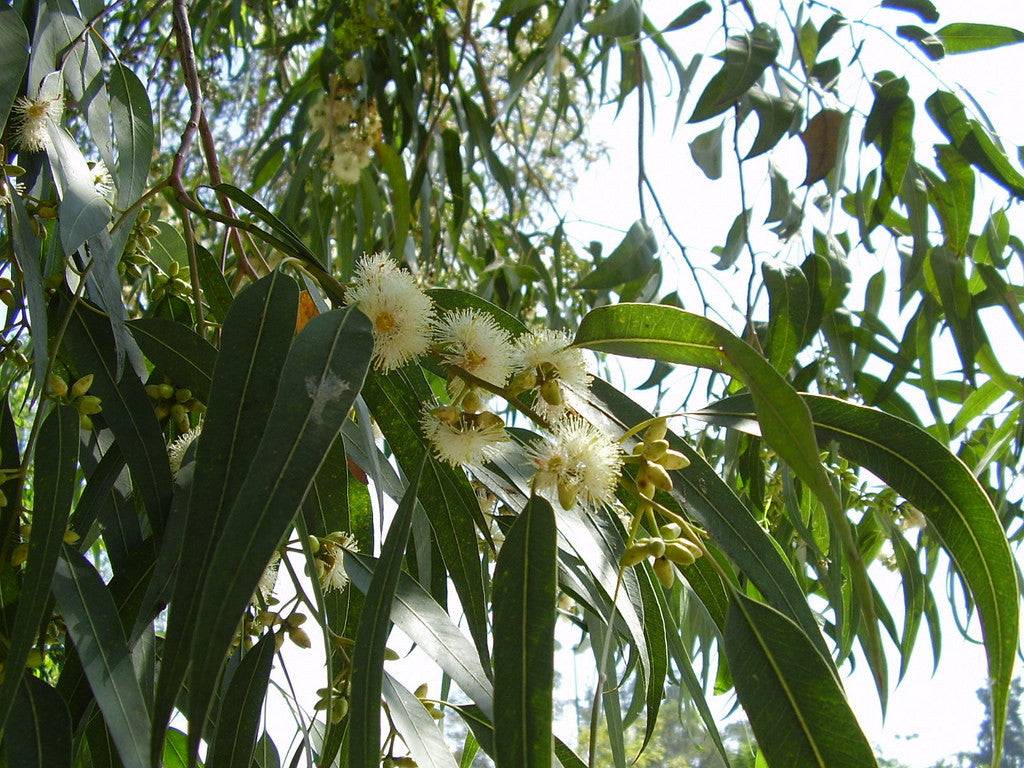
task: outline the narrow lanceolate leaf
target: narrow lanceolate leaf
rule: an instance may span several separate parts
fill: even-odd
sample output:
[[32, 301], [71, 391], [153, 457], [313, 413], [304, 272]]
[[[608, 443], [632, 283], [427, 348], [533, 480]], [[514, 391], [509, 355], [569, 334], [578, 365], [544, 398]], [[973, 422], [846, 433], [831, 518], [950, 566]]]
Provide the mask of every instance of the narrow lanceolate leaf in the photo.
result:
[[208, 402], [213, 372], [217, 356], [217, 349], [185, 325], [161, 318], [143, 318], [129, 322], [129, 328], [147, 358], [178, 387], [187, 387], [203, 404]]
[[[968, 467], [926, 431], [891, 414], [829, 397], [803, 394], [821, 439], [835, 441], [842, 453], [883, 480], [924, 514], [964, 576], [980, 614], [992, 685], [995, 743], [1001, 743], [1019, 626], [1019, 587], [1013, 558], [1002, 527], [989, 498]], [[750, 430], [750, 399], [742, 396], [719, 402], [705, 413], [731, 417], [733, 425]]]
[[110, 114], [113, 131], [113, 143], [117, 150], [117, 164], [114, 173], [116, 195], [115, 204], [118, 211], [129, 211], [119, 222], [117, 229], [111, 232], [113, 258], [119, 258], [135, 224], [140, 209], [131, 207], [144, 193], [153, 150], [154, 139], [152, 110], [145, 88], [137, 76], [128, 68], [117, 62], [111, 68], [109, 79]]
[[54, 180], [61, 200], [61, 214], [59, 224], [61, 245], [67, 254], [75, 253], [85, 242], [105, 230], [110, 220], [110, 205], [95, 188], [89, 167], [81, 151], [64, 129], [48, 119], [47, 130], [49, 141], [45, 144]]
[[[90, 308], [84, 308], [80, 302], [73, 312], [65, 333], [63, 346], [74, 363], [78, 375], [95, 374], [90, 393], [101, 398], [103, 423], [113, 432], [116, 441], [127, 462], [136, 494], [141, 497], [152, 527], [158, 531], [162, 530], [171, 502], [171, 478], [165, 443], [150, 400], [146, 395], [141, 382], [131, 369], [118, 378], [114, 339], [109, 322]], [[59, 318], [68, 311], [70, 303], [65, 297], [59, 304]]]
[[349, 765], [353, 768], [376, 768], [380, 761], [380, 702], [382, 686], [384, 653], [391, 625], [391, 609], [403, 562], [411, 528], [420, 478], [423, 472], [422, 465], [411, 478], [404, 497], [399, 505], [382, 547], [381, 556], [368, 589], [357, 633], [353, 657], [353, 672], [351, 686], [349, 738]]
[[699, 98], [689, 122], [699, 122], [726, 111], [754, 84], [767, 67], [774, 62], [780, 48], [778, 33], [768, 24], [760, 23], [748, 34], [728, 38], [725, 51], [720, 55], [724, 65], [712, 78]]
[[222, 530], [226, 516], [248, 471], [264, 431], [293, 334], [299, 292], [296, 283], [276, 270], [243, 291], [232, 305], [224, 323], [221, 349], [214, 372], [204, 427], [196, 450], [197, 460], [185, 526], [181, 560], [173, 592], [154, 709], [154, 759], [161, 754], [160, 740], [188, 666], [192, 629], [199, 592], [210, 553]]
[[[47, 305], [44, 293], [41, 259], [41, 243], [35, 233], [24, 199], [19, 195], [11, 195], [11, 237], [14, 258], [22, 274], [25, 295], [28, 306], [31, 333], [34, 339], [48, 339]], [[33, 350], [33, 369], [36, 386], [43, 386], [49, 361], [47, 344], [36, 344]]]
[[947, 25], [936, 31], [936, 35], [942, 42], [947, 53], [952, 54], [966, 53], [994, 48], [1024, 42], [1024, 32], [1014, 28], [1004, 26], [978, 23], [954, 23]]
[[250, 765], [255, 748], [259, 723], [275, 652], [274, 634], [268, 634], [247, 653], [232, 676], [221, 706], [220, 716], [215, 739], [206, 760], [206, 768], [230, 768]]
[[456, 768], [457, 764], [436, 723], [419, 699], [390, 675], [385, 673], [383, 679], [382, 693], [390, 715], [402, 739], [419, 768]]
[[26, 676], [20, 680], [13, 710], [4, 737], [7, 768], [70, 768], [73, 760], [71, 719], [66, 705], [56, 690], [34, 676]]
[[34, 457], [34, 497], [32, 523], [27, 562], [5, 664], [6, 673], [0, 691], [0, 731], [10, 711], [21, 677], [18, 671], [24, 669], [27, 656], [35, 641], [47, 606], [51, 583], [68, 518], [75, 487], [79, 440], [78, 412], [70, 406], [57, 405], [42, 424]]
[[507, 534], [496, 565], [493, 587], [494, 622], [495, 711], [500, 714], [495, 723], [495, 761], [498, 768], [549, 768], [552, 764], [552, 723], [553, 711], [555, 602], [557, 585], [557, 532], [552, 506], [541, 497], [533, 497]]
[[[493, 715], [493, 686], [471, 643], [439, 604], [410, 576], [403, 574], [399, 577], [391, 607], [391, 620], [429, 657], [438, 664], [459, 687], [480, 709], [490, 719]], [[345, 566], [354, 586], [362, 592], [367, 592], [379, 562], [367, 556], [345, 552]]]
[[870, 746], [859, 726], [835, 674], [812, 648], [807, 638], [798, 627], [775, 610], [735, 592], [724, 635], [724, 647], [739, 700], [746, 712], [759, 745], [770, 768], [870, 768], [877, 765]]
[[53, 592], [90, 686], [125, 768], [148, 768], [149, 718], [146, 703], [136, 676], [120, 619], [110, 593], [93, 567], [77, 553], [65, 547], [63, 557], [58, 560]]
[[12, 106], [21, 84], [29, 59], [28, 52], [29, 36], [19, 13], [12, 9], [5, 9], [0, 14], [0, 132], [5, 125]]
[[[248, 473], [225, 520], [223, 531], [215, 542], [199, 599], [194, 630], [191, 634], [190, 749], [197, 749], [220, 669], [242, 615], [271, 556], [290, 525], [340, 430], [366, 375], [372, 350], [370, 322], [358, 310], [347, 308], [330, 311], [313, 319], [292, 344], [265, 432]], [[197, 470], [203, 465], [202, 453], [197, 460]]]

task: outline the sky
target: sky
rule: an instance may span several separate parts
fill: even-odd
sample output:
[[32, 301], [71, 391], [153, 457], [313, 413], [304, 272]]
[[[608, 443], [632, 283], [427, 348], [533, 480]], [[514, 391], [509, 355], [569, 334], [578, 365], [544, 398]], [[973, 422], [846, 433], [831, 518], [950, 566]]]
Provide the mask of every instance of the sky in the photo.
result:
[[[974, 746], [983, 710], [974, 691], [986, 683], [985, 657], [981, 646], [962, 640], [948, 608], [942, 607], [943, 651], [935, 674], [926, 632], [922, 630], [905, 680], [891, 691], [888, 712], [883, 720], [875, 690], [864, 663], [845, 678], [848, 696], [869, 739], [885, 756], [899, 759], [912, 768], [927, 768], [940, 759]], [[687, 145], [697, 135], [717, 125], [716, 120], [671, 129], [676, 99], [659, 73], [656, 80], [658, 122], [645, 133], [646, 169], [673, 227], [687, 246], [687, 254], [709, 284], [715, 319], [738, 328], [733, 298], [745, 292], [747, 276], [742, 258], [736, 271], [715, 272], [712, 247], [721, 244], [740, 207], [738, 181], [727, 152], [722, 179], [709, 182], [694, 164]], [[608, 147], [607, 158], [578, 169], [580, 182], [558, 202], [568, 233], [578, 248], [597, 239], [608, 253], [639, 215], [636, 193], [636, 102], [634, 97], [617, 116], [613, 105], [597, 111], [589, 125], [591, 139]], [[1019, 72], [1024, 62], [1024, 45], [932, 62], [908, 56], [900, 46], [880, 33], [873, 33], [861, 56], [867, 74], [887, 68], [908, 76], [919, 105], [933, 89], [959, 83], [971, 91], [999, 129], [1012, 155], [1024, 141], [1024, 121]], [[757, 252], [797, 264], [806, 254], [806, 245], [798, 240], [782, 244], [762, 223], [767, 212], [766, 190], [762, 185], [767, 159], [747, 163], [748, 198], [759, 200], [752, 217], [752, 238]], [[578, 690], [586, 697], [595, 677], [590, 653], [573, 658], [570, 648], [577, 634], [562, 626], [557, 669], [565, 672], [557, 697], [570, 702]], [[958, 20], [1021, 25], [1019, 0], [992, 0], [971, 4], [969, 19], [957, 0], [937, 0], [942, 24]], [[300, 702], [311, 702], [322, 683], [320, 638], [313, 634], [313, 649], [300, 652], [286, 645], [285, 655]], [[700, 307], [681, 256], [662, 227], [655, 225], [666, 275], [663, 293], [677, 288], [689, 309]], [[867, 278], [892, 264], [895, 254], [882, 246], [874, 255], [860, 248], [851, 256], [851, 297], [861, 296]], [[415, 652], [387, 667], [411, 688], [428, 681], [435, 696], [441, 675], [427, 659]], [[877, 3], [837, 2], [844, 14], [893, 30], [899, 24], [921, 23], [913, 16], [877, 8]], [[704, 26], [668, 38], [685, 62], [695, 53], [711, 56], [723, 45], [720, 33], [709, 39]], [[804, 157], [799, 139], [792, 137], [771, 158], [789, 179], [803, 179]], [[268, 726], [283, 752], [294, 729], [281, 696], [269, 697]], [[992, 184], [981, 181], [976, 195], [975, 230], [1004, 199]], [[898, 607], [903, 604], [898, 579], [879, 567], [872, 571], [882, 596]], [[881, 317], [902, 328], [896, 293], [899, 276], [890, 271]], [[666, 23], [688, 4], [647, 0], [643, 8], [656, 23]], [[921, 160], [938, 136], [921, 109], [918, 113], [918, 156]], [[558, 734], [572, 744], [576, 739], [576, 720], [570, 708], [564, 708], [555, 725]], [[686, 121], [698, 93], [716, 67], [704, 62], [682, 114]], [[1024, 376], [1024, 350], [1000, 349], [1004, 364], [1013, 373]], [[649, 362], [623, 362], [624, 379], [635, 384], [647, 377]], [[950, 373], [958, 368], [951, 344], [938, 347], [938, 359]], [[1004, 320], [997, 313], [984, 317], [990, 334], [997, 339], [1018, 337], [1000, 333]], [[1014, 232], [1024, 232], [1024, 218], [1015, 208], [1008, 212]], [[713, 701], [715, 712], [724, 716], [734, 702], [727, 696]], [[856, 95], [858, 106], [870, 105], [870, 90], [865, 80]], [[941, 604], [945, 591], [944, 570], [931, 585]], [[404, 652], [409, 646], [396, 629], [389, 646]], [[741, 143], [750, 141], [755, 122], [751, 119], [741, 132]], [[844, 214], [836, 217], [837, 232], [850, 228]], [[290, 683], [277, 671], [274, 680], [286, 689]], [[745, 20], [734, 14], [730, 22], [740, 27]], [[867, 153], [867, 163], [877, 165], [877, 156]], [[785, 27], [785, 19], [763, 19]], [[758, 307], [758, 318], [765, 318], [766, 306]], [[829, 218], [822, 216], [819, 225], [827, 228]], [[649, 220], [657, 215], [648, 203]], [[975, 622], [972, 637], [981, 636]], [[811, 197], [824, 190], [820, 183]]]

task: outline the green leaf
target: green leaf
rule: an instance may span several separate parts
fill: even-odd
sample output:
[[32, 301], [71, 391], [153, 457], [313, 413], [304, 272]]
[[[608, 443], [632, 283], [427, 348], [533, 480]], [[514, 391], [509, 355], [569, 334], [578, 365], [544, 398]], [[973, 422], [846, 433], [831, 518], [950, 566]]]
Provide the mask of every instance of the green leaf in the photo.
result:
[[908, 97], [909, 85], [905, 78], [885, 77], [891, 73], [880, 73], [875, 76], [875, 100], [865, 125], [864, 142], [875, 141], [883, 158], [883, 174], [879, 196], [872, 210], [869, 229], [873, 228], [884, 221], [891, 208], [892, 203], [900, 193], [914, 152], [913, 129], [915, 110], [913, 100]]
[[712, 251], [719, 256], [719, 261], [713, 266], [717, 269], [722, 270], [732, 267], [740, 255], [747, 240], [751, 213], [750, 208], [738, 213], [731, 225], [726, 237], [725, 245], [712, 247]]
[[216, 735], [206, 760], [206, 768], [232, 768], [236, 766], [250, 766], [255, 749], [258, 728], [275, 653], [275, 633], [267, 633], [244, 657], [232, 676], [221, 705]]
[[10, 675], [20, 680], [13, 710], [4, 735], [4, 744], [7, 768], [71, 768], [73, 758], [72, 741], [72, 724], [67, 707], [57, 691], [36, 677], [27, 675], [22, 678]]
[[769, 296], [769, 318], [766, 354], [773, 367], [784, 375], [794, 363], [797, 352], [802, 348], [809, 303], [809, 290], [806, 278], [798, 268], [779, 263], [775, 264], [767, 261], [762, 264], [762, 274]]
[[[36, 339], [48, 339], [48, 324], [47, 303], [44, 292], [41, 258], [41, 244], [33, 228], [33, 222], [28, 213], [25, 201], [20, 195], [12, 195], [11, 212], [11, 237], [14, 258], [21, 272], [30, 317], [32, 337]], [[48, 344], [33, 344], [33, 370], [36, 386], [44, 387], [49, 361]]]
[[1024, 32], [1010, 27], [996, 25], [976, 23], [954, 23], [945, 26], [938, 30], [935, 34], [943, 43], [947, 52], [951, 54], [968, 53], [981, 50], [985, 50], [1018, 43], [1024, 41]]
[[48, 606], [48, 597], [75, 490], [79, 440], [79, 420], [77, 411], [72, 407], [58, 404], [47, 416], [40, 429], [34, 459], [32, 524], [26, 566], [4, 665], [7, 671], [0, 689], [0, 727], [6, 721], [11, 711], [29, 652], [35, 642]]
[[557, 532], [552, 507], [544, 499], [534, 496], [512, 526], [501, 549], [495, 570], [493, 588], [494, 622], [495, 711], [501, 713], [495, 724], [495, 760], [498, 768], [535, 768], [552, 765], [552, 695], [554, 680], [554, 632], [555, 620]]
[[161, 318], [142, 318], [129, 322], [129, 328], [146, 357], [163, 373], [169, 377], [176, 387], [190, 388], [199, 401], [208, 403], [213, 372], [217, 356], [217, 349], [185, 325]]
[[11, 8], [0, 11], [0, 132], [6, 126], [9, 113], [20, 88], [29, 60], [28, 50], [29, 42], [28, 33], [19, 13]]
[[700, 0], [687, 8], [668, 25], [663, 31], [668, 32], [684, 28], [693, 25], [711, 11], [711, 6], [703, 0]]
[[53, 592], [90, 686], [125, 768], [148, 768], [147, 750], [150, 726], [147, 706], [134, 670], [123, 628], [110, 592], [91, 565], [79, 555], [65, 547], [63, 556], [58, 561], [53, 586]]
[[209, 305], [212, 315], [218, 320], [223, 323], [230, 308], [233, 298], [231, 291], [213, 255], [204, 247], [197, 245], [196, 252], [198, 273], [203, 292], [203, 297]]
[[47, 118], [47, 131], [49, 139], [46, 144], [46, 151], [60, 199], [59, 231], [61, 246], [67, 255], [73, 254], [88, 240], [106, 230], [111, 214], [110, 206], [93, 184], [91, 172], [81, 151], [64, 129], [51, 120]]
[[115, 184], [117, 194], [116, 205], [119, 210], [126, 209], [138, 200], [145, 191], [152, 156], [154, 140], [152, 109], [144, 86], [134, 72], [115, 61], [109, 76], [110, 111], [113, 124], [113, 134], [118, 160], [116, 169]]
[[609, 37], [631, 37], [639, 33], [643, 16], [639, 0], [616, 0], [612, 5], [589, 22], [583, 24], [584, 29], [594, 35], [599, 35]]
[[163, 756], [163, 768], [189, 768], [188, 757], [187, 735], [179, 730], [172, 728], [167, 731], [165, 740]]
[[390, 196], [394, 226], [392, 248], [392, 252], [397, 259], [403, 259], [409, 230], [411, 213], [408, 181], [402, 159], [390, 145], [383, 142], [377, 145], [377, 153], [391, 186], [391, 192]]
[[748, 91], [747, 97], [751, 108], [757, 114], [759, 122], [758, 131], [745, 159], [756, 157], [775, 147], [786, 133], [794, 126], [802, 112], [800, 102], [793, 99], [768, 93], [759, 87], [755, 86]]
[[[821, 439], [836, 441], [842, 454], [879, 477], [924, 514], [965, 578], [980, 614], [991, 679], [996, 743], [1001, 743], [1019, 624], [1019, 590], [1014, 559], [1000, 521], [986, 493], [969, 469], [926, 431], [889, 413], [824, 396], [803, 394]], [[741, 396], [717, 403], [707, 411], [746, 419], [732, 425], [750, 431], [750, 399]]]
[[923, 21], [931, 23], [937, 22], [939, 18], [939, 13], [934, 4], [929, 0], [882, 0], [881, 5], [882, 8], [907, 11], [916, 15]]
[[689, 145], [691, 155], [694, 161], [707, 178], [714, 180], [720, 178], [722, 174], [722, 138], [725, 125], [724, 120], [720, 125], [696, 137]]
[[374, 571], [366, 596], [353, 652], [350, 703], [349, 750], [349, 764], [354, 768], [374, 768], [380, 760], [380, 706], [385, 648], [391, 625], [391, 608], [400, 575], [415, 511], [418, 488], [425, 464], [425, 460], [411, 478], [405, 494], [396, 512], [382, 546], [378, 567]]
[[930, 60], [935, 61], [944, 58], [946, 52], [942, 41], [933, 34], [917, 25], [900, 25], [896, 31], [898, 36], [914, 43]]
[[154, 760], [162, 751], [159, 741], [186, 673], [195, 615], [211, 552], [223, 529], [227, 515], [248, 472], [265, 430], [294, 331], [298, 297], [297, 284], [277, 270], [239, 293], [225, 320], [218, 360], [214, 372], [204, 427], [196, 449], [197, 458], [181, 557], [171, 602], [154, 709]]
[[1011, 163], [1003, 151], [998, 147], [984, 127], [975, 119], [968, 117], [963, 103], [953, 94], [942, 90], [938, 90], [926, 100], [926, 109], [934, 122], [956, 148], [969, 162], [1017, 197], [1024, 196], [1024, 177]]
[[938, 214], [945, 239], [945, 246], [958, 256], [965, 255], [970, 228], [974, 199], [974, 174], [967, 162], [955, 148], [949, 145], [936, 145], [940, 165], [946, 178], [941, 180], [935, 173], [924, 170], [924, 176], [930, 197]]
[[[73, 362], [78, 375], [95, 374], [89, 393], [102, 398], [102, 421], [111, 431], [128, 464], [135, 493], [142, 499], [151, 525], [157, 531], [162, 530], [169, 513], [171, 501], [171, 478], [165, 441], [151, 403], [134, 371], [126, 370], [118, 378], [114, 339], [109, 322], [90, 308], [85, 308], [80, 301], [73, 311], [65, 333], [63, 347]], [[71, 302], [63, 295], [59, 304], [60, 317], [69, 310]]]
[[799, 628], [780, 613], [737, 592], [733, 597], [723, 642], [738, 697], [746, 712], [759, 745], [770, 767], [813, 766], [820, 768], [866, 768], [877, 765], [869, 743], [860, 728], [834, 672], [813, 648]]
[[333, 310], [315, 317], [293, 342], [285, 361], [279, 388], [252, 466], [259, 470], [248, 473], [226, 518], [222, 534], [215, 540], [199, 599], [194, 630], [191, 637], [190, 750], [196, 751], [219, 672], [240, 619], [271, 556], [291, 524], [345, 420], [367, 372], [372, 348], [371, 327], [366, 317], [353, 308]]
[[638, 221], [631, 226], [626, 235], [620, 243], [607, 258], [597, 263], [595, 269], [584, 276], [576, 286], [581, 289], [608, 290], [615, 288], [650, 272], [654, 266], [657, 249], [657, 242], [653, 232], [645, 222]]
[[[410, 576], [404, 573], [399, 577], [391, 607], [390, 618], [427, 656], [434, 660], [487, 717], [493, 717], [493, 686], [472, 645], [441, 606]], [[367, 556], [345, 552], [345, 566], [354, 586], [365, 594], [369, 589], [373, 573], [377, 570], [378, 562]]]
[[382, 693], [395, 726], [412, 757], [420, 768], [456, 768], [457, 764], [435, 721], [427, 711], [422, 702], [389, 674], [384, 673], [382, 684]]
[[725, 51], [719, 57], [723, 59], [723, 67], [712, 78], [699, 98], [689, 122], [698, 122], [722, 113], [738, 101], [776, 59], [781, 45], [777, 32], [769, 25], [760, 22], [750, 33], [729, 38]]

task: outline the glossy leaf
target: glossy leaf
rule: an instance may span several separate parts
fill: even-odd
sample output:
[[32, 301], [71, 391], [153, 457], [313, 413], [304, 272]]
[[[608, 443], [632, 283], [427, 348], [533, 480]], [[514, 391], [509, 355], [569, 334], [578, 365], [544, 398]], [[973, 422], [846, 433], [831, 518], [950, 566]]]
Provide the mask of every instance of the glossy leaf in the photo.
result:
[[259, 471], [249, 471], [225, 519], [222, 535], [215, 540], [198, 602], [195, 626], [191, 639], [190, 746], [195, 751], [213, 693], [213, 687], [239, 621], [272, 554], [291, 523], [343, 424], [368, 370], [372, 344], [369, 321], [355, 309], [336, 309], [312, 319], [290, 348], [272, 410], [266, 421], [266, 430], [251, 464]]
[[396, 727], [416, 764], [422, 768], [456, 768], [457, 764], [436, 723], [419, 699], [388, 673], [384, 673], [382, 684], [382, 695]]
[[14, 706], [5, 731], [4, 742], [7, 768], [71, 768], [73, 756], [71, 719], [64, 701], [54, 689], [35, 676], [27, 675], [19, 679]]
[[729, 38], [725, 51], [720, 56], [723, 60], [723, 66], [712, 78], [699, 98], [689, 122], [698, 122], [722, 113], [734, 104], [757, 80], [769, 65], [774, 62], [780, 50], [780, 42], [777, 32], [769, 25], [760, 22], [751, 33]]
[[56, 405], [43, 422], [35, 451], [32, 522], [26, 566], [4, 665], [7, 671], [0, 689], [0, 725], [7, 720], [22, 678], [18, 671], [23, 670], [30, 650], [35, 642], [46, 611], [51, 584], [67, 523], [75, 488], [79, 442], [79, 420], [77, 411], [71, 406]]
[[0, 131], [5, 126], [12, 106], [16, 97], [29, 62], [28, 49], [29, 39], [27, 31], [19, 13], [11, 8], [0, 11]]
[[724, 648], [738, 695], [769, 767], [812, 766], [819, 768], [866, 768], [877, 765], [870, 746], [859, 726], [834, 672], [814, 650], [799, 628], [779, 613], [736, 592], [733, 599], [724, 637]]
[[382, 547], [380, 560], [368, 588], [353, 652], [350, 704], [349, 747], [349, 764], [354, 768], [372, 768], [378, 764], [381, 745], [379, 707], [384, 672], [383, 667], [386, 644], [391, 625], [391, 609], [399, 579], [412, 525], [420, 479], [423, 473], [423, 465], [411, 478], [405, 494], [395, 514]]
[[147, 752], [150, 726], [147, 706], [134, 668], [122, 625], [113, 599], [97, 573], [81, 556], [65, 548], [63, 557], [58, 561], [53, 587], [54, 594], [88, 681], [125, 768], [148, 768]]
[[495, 723], [495, 757], [497, 768], [539, 768], [551, 765], [554, 669], [554, 646], [555, 600], [557, 591], [555, 518], [550, 503], [534, 495], [509, 531], [499, 554], [494, 576], [494, 631], [495, 711], [501, 713]]
[[232, 676], [221, 705], [216, 735], [205, 763], [208, 768], [230, 768], [250, 765], [255, 749], [259, 725], [275, 652], [275, 639], [273, 633], [268, 633], [245, 655]]
[[218, 351], [207, 341], [190, 329], [182, 324], [160, 318], [142, 318], [130, 321], [129, 327], [146, 357], [177, 386], [191, 389], [196, 398], [202, 402], [208, 402], [213, 373]]

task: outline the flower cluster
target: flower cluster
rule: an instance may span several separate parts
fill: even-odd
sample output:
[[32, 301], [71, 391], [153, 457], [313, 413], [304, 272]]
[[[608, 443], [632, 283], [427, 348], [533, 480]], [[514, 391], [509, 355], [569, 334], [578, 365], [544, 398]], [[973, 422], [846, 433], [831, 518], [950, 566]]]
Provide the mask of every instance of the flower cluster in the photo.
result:
[[14, 116], [15, 140], [19, 149], [28, 152], [36, 152], [43, 151], [49, 143], [48, 122], [58, 123], [63, 116], [64, 104], [62, 95], [52, 98], [30, 98], [22, 95], [15, 101], [12, 111]]
[[552, 439], [530, 445], [529, 455], [536, 468], [535, 485], [540, 490], [552, 494], [564, 509], [571, 509], [579, 501], [589, 508], [613, 503], [623, 464], [623, 456], [619, 445], [601, 430], [578, 415], [570, 414], [554, 425]]
[[373, 102], [360, 100], [356, 87], [362, 76], [362, 67], [345, 66], [342, 76], [335, 75], [331, 77], [328, 90], [311, 108], [309, 116], [311, 128], [320, 134], [319, 147], [328, 153], [328, 168], [339, 183], [350, 185], [358, 183], [362, 170], [369, 165], [373, 147], [380, 141], [382, 128], [379, 115]]

